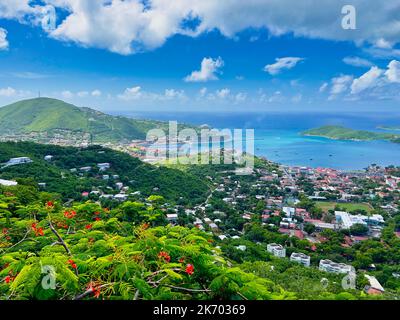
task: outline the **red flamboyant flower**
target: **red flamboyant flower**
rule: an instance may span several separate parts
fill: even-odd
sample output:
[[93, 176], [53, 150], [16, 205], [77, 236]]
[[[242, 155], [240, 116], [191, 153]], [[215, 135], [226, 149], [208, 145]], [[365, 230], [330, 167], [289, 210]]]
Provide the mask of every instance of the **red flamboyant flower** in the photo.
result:
[[8, 234], [8, 229], [7, 228], [3, 228], [2, 233], [3, 234], [5, 235]]
[[38, 235], [42, 236], [44, 235], [43, 228], [37, 228], [37, 223], [32, 223], [31, 227], [33, 231], [34, 231], [36, 236], [40, 236]]
[[77, 269], [77, 266], [75, 262], [71, 259], [67, 261], [69, 262], [68, 263], [73, 269]]
[[65, 229], [68, 229], [68, 225], [64, 223], [59, 222], [58, 224], [57, 222], [57, 227]]
[[76, 212], [74, 211], [66, 211], [65, 213], [64, 211], [64, 216], [69, 219], [71, 219], [75, 217], [76, 216]]
[[101, 218], [97, 217], [93, 220], [97, 221], [101, 221]]
[[39, 228], [35, 230], [36, 237], [37, 236], [44, 236], [43, 228]]
[[194, 272], [194, 268], [192, 264], [187, 264], [185, 272], [189, 275], [192, 275]]
[[100, 215], [100, 212], [94, 212], [94, 215]]
[[8, 284], [12, 281], [12, 280], [11, 276], [6, 276], [4, 279], [5, 283]]
[[85, 229], [89, 230], [92, 229], [92, 224], [89, 224], [85, 226]]
[[92, 282], [90, 282], [87, 288], [87, 290], [92, 292], [95, 298], [99, 298], [100, 294], [101, 294], [101, 290], [99, 286]]
[[149, 223], [145, 223], [142, 225], [142, 229], [145, 230], [149, 228], [150, 224]]
[[168, 263], [169, 263], [171, 259], [170, 255], [166, 252], [163, 251], [159, 253], [158, 258], [162, 258]]
[[185, 262], [185, 258], [183, 257], [179, 259], [179, 261], [180, 263], [184, 263]]
[[52, 208], [54, 207], [54, 203], [52, 201], [48, 201], [46, 204], [47, 207]]

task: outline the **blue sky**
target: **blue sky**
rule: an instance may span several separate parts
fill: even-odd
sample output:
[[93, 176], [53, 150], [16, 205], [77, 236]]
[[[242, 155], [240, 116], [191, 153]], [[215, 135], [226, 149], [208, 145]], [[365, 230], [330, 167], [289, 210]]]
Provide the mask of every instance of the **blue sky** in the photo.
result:
[[[118, 1], [99, 1], [92, 6], [80, 0], [18, 1], [0, 0], [0, 105], [37, 96], [39, 91], [42, 95], [62, 99], [80, 106], [87, 106], [110, 112], [163, 111], [266, 111], [271, 110], [384, 111], [398, 112], [400, 80], [400, 55], [397, 47], [399, 32], [385, 26], [397, 21], [392, 12], [398, 1], [392, 1], [392, 6], [367, 7], [360, 1], [357, 18], [357, 30], [343, 30], [341, 23], [343, 16], [340, 4], [323, 9], [291, 8], [287, 1], [266, 1], [256, 0], [247, 5], [231, 0], [231, 7], [220, 7], [215, 0], [205, 0], [187, 8], [187, 3], [177, 0], [176, 7], [167, 6], [164, 0], [149, 1], [146, 8], [140, 0]], [[49, 31], [43, 23], [49, 8], [56, 8], [57, 22]], [[363, 16], [367, 17], [372, 10], [379, 11], [371, 26], [364, 23]], [[275, 9], [278, 13], [267, 16], [259, 15], [261, 10]], [[297, 12], [296, 17], [304, 15], [304, 19], [296, 19], [291, 16]], [[381, 32], [377, 33], [375, 24], [379, 23]]]

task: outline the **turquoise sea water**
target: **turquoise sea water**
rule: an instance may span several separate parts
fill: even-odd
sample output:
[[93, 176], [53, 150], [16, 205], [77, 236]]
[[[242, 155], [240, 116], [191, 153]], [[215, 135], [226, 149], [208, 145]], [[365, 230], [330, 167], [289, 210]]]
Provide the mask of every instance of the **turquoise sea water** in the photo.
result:
[[391, 165], [400, 165], [400, 144], [383, 141], [349, 141], [333, 140], [324, 138], [303, 136], [299, 133], [305, 130], [325, 125], [341, 125], [355, 129], [375, 131], [381, 131], [377, 126], [400, 126], [400, 114], [346, 114], [310, 113], [232, 113], [228, 114], [210, 113], [191, 113], [150, 113], [128, 114], [131, 116], [149, 119], [166, 120], [174, 120], [180, 123], [207, 124], [217, 128], [244, 129], [249, 128], [255, 130], [255, 154], [279, 163], [296, 166], [325, 167], [348, 170], [362, 169], [373, 163], [384, 166]]

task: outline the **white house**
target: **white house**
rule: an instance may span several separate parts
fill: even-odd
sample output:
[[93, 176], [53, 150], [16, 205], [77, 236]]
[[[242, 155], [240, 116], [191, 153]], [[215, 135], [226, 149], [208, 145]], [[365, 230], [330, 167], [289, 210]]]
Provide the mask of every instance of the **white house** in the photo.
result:
[[210, 223], [209, 225], [211, 229], [215, 231], [218, 230], [218, 226], [214, 223]]
[[365, 291], [369, 294], [381, 294], [385, 292], [385, 290], [380, 283], [376, 278], [376, 277], [365, 274], [365, 276], [369, 282], [369, 284], [370, 285], [366, 286]]
[[296, 262], [301, 264], [307, 267], [311, 266], [310, 265], [310, 256], [306, 255], [302, 253], [297, 253], [293, 252], [290, 257], [290, 261]]
[[178, 214], [174, 213], [175, 214], [167, 214], [166, 216], [168, 221], [171, 222], [176, 222], [178, 219]]
[[267, 245], [267, 251], [273, 254], [274, 256], [279, 257], [285, 257], [286, 255], [286, 250], [283, 246], [278, 244], [272, 243]]
[[14, 186], [18, 185], [18, 183], [14, 181], [4, 180], [0, 179], [0, 185], [5, 186]]
[[282, 211], [286, 214], [286, 216], [290, 218], [294, 216], [295, 214], [295, 208], [291, 207], [283, 207]]
[[100, 171], [105, 171], [109, 169], [110, 167], [110, 163], [101, 163], [97, 164], [97, 165]]
[[236, 246], [237, 249], [242, 251], [246, 251], [247, 247], [244, 245], [238, 245], [240, 246]]
[[123, 194], [118, 194], [114, 196], [114, 199], [122, 202], [127, 200], [128, 196], [129, 195]]
[[45, 161], [52, 161], [53, 158], [55, 158], [51, 155], [46, 155], [44, 158]]

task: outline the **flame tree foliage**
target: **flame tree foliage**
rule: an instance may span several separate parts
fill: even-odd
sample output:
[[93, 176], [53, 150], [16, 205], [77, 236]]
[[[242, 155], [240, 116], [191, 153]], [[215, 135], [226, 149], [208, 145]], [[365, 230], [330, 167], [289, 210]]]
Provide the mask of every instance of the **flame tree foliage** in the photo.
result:
[[[94, 299], [98, 298], [111, 299], [293, 299], [296, 295], [286, 291], [269, 280], [244, 271], [238, 267], [230, 267], [218, 248], [214, 246], [211, 236], [195, 228], [191, 229], [179, 226], [165, 225], [164, 214], [159, 207], [160, 197], [150, 197], [147, 204], [136, 202], [128, 202], [111, 211], [93, 202], [80, 203], [68, 208], [62, 207], [54, 195], [38, 193], [26, 185], [0, 190], [0, 299]], [[55, 287], [45, 285], [53, 275], [55, 280]]]

